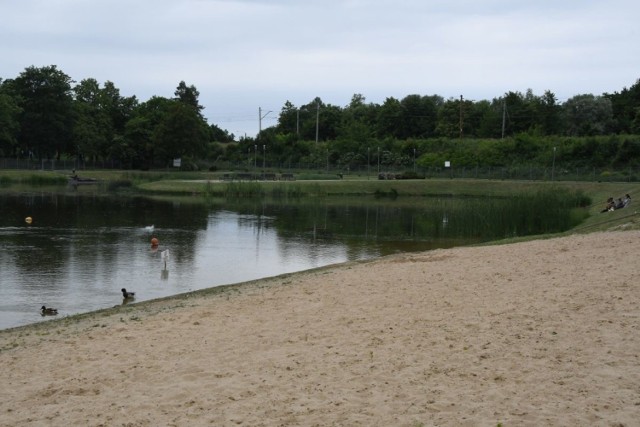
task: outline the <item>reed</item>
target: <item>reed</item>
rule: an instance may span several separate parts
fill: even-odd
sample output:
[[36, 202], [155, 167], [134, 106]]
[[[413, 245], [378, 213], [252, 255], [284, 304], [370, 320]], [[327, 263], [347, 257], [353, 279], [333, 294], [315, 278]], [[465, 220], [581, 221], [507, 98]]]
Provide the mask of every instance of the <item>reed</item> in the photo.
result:
[[591, 204], [590, 199], [579, 192], [573, 192], [563, 188], [551, 188], [532, 193], [523, 193], [506, 197], [454, 199], [433, 210], [429, 213], [432, 232], [439, 236], [444, 235], [455, 237], [464, 236], [476, 237], [482, 240], [563, 232], [578, 225], [589, 216], [584, 204]]
[[[230, 182], [225, 185], [222, 189], [222, 194], [224, 197], [235, 198], [262, 197], [265, 195], [265, 190], [262, 186], [257, 183], [253, 182]], [[211, 194], [214, 194], [212, 190]]]

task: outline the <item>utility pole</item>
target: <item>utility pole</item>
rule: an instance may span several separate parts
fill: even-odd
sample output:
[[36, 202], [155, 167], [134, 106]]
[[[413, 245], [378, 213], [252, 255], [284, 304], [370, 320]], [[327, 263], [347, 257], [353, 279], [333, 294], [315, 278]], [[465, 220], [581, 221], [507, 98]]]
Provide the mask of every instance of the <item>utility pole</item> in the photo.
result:
[[463, 134], [463, 97], [464, 96], [460, 95], [460, 102], [459, 121], [459, 136], [462, 140]]
[[504, 139], [505, 132], [506, 116], [506, 99], [503, 99], [503, 106], [502, 125], [502, 139]]
[[261, 123], [263, 118], [267, 116], [268, 114], [272, 112], [273, 111], [267, 111], [263, 116], [261, 107], [259, 107], [259, 130], [258, 137], [260, 137], [262, 127]]
[[315, 139], [316, 145], [317, 145], [319, 137], [319, 106], [320, 108], [319, 102], [317, 102], [317, 106], [316, 123], [316, 132]]

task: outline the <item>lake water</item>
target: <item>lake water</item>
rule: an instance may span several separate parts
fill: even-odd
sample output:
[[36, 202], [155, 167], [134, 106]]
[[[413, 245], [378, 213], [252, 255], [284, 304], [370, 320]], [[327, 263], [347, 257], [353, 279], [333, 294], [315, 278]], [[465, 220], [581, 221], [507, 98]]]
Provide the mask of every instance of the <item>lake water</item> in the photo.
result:
[[[72, 191], [3, 191], [0, 198], [0, 329], [23, 325], [49, 319], [40, 315], [41, 305], [57, 308], [62, 316], [91, 311], [122, 304], [121, 287], [136, 292], [137, 302], [205, 288], [230, 284], [354, 260], [368, 259], [399, 252], [420, 251], [492, 240], [513, 233], [511, 223], [489, 226], [490, 221], [499, 221], [504, 208], [492, 205], [485, 211], [470, 200], [434, 199], [406, 204], [391, 200], [335, 199], [316, 201], [203, 201], [199, 198], [163, 200], [139, 197], [102, 195], [90, 189]], [[152, 237], [159, 240], [157, 248], [151, 245]]]
[[[136, 292], [136, 302], [224, 284], [230, 284], [354, 260], [366, 259], [404, 250], [424, 250], [440, 246], [431, 240], [409, 235], [412, 230], [391, 236], [385, 235], [398, 217], [398, 209], [379, 207], [360, 207], [342, 203], [335, 205], [296, 203], [257, 202], [206, 204], [189, 201], [163, 201], [146, 198], [102, 196], [91, 192], [66, 193], [30, 191], [0, 194], [0, 329], [22, 325], [49, 319], [41, 316], [39, 310], [42, 305], [57, 308], [62, 316], [105, 308], [122, 303], [121, 287]], [[158, 238], [158, 247], [152, 247], [151, 238]], [[168, 259], [162, 258], [163, 251], [168, 251]], [[440, 242], [446, 247], [456, 242]], [[33, 220], [29, 225], [25, 220], [28, 216]], [[153, 231], [146, 229], [153, 224]]]

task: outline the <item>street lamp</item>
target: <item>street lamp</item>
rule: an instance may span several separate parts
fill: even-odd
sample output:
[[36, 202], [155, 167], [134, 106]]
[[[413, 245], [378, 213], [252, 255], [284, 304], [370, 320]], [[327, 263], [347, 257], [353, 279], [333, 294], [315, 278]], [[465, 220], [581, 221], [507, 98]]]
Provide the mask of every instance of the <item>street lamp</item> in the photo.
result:
[[552, 175], [551, 180], [554, 181], [555, 169], [555, 162], [556, 152], [556, 148], [554, 145], [553, 150], [553, 154], [552, 171]]
[[367, 147], [367, 179], [369, 179], [370, 171], [370, 147]]
[[380, 172], [380, 147], [377, 147], [377, 169], [378, 175]]
[[416, 171], [416, 150], [414, 147], [413, 152], [413, 164], [414, 174]]
[[257, 144], [254, 144], [254, 169], [256, 169], [257, 165]]
[[265, 168], [266, 151], [266, 144], [263, 144], [263, 164], [262, 169], [263, 167], [263, 173]]

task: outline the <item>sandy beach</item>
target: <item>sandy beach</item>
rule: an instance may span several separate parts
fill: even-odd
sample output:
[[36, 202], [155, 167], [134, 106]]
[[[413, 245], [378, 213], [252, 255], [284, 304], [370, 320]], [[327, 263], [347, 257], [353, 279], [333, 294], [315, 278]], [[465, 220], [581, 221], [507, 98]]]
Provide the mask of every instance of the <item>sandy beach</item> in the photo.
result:
[[0, 426], [408, 426], [640, 426], [640, 230], [579, 235], [503, 245], [461, 248], [391, 256], [372, 261], [346, 264], [252, 282], [211, 292], [155, 301], [0, 332]]

